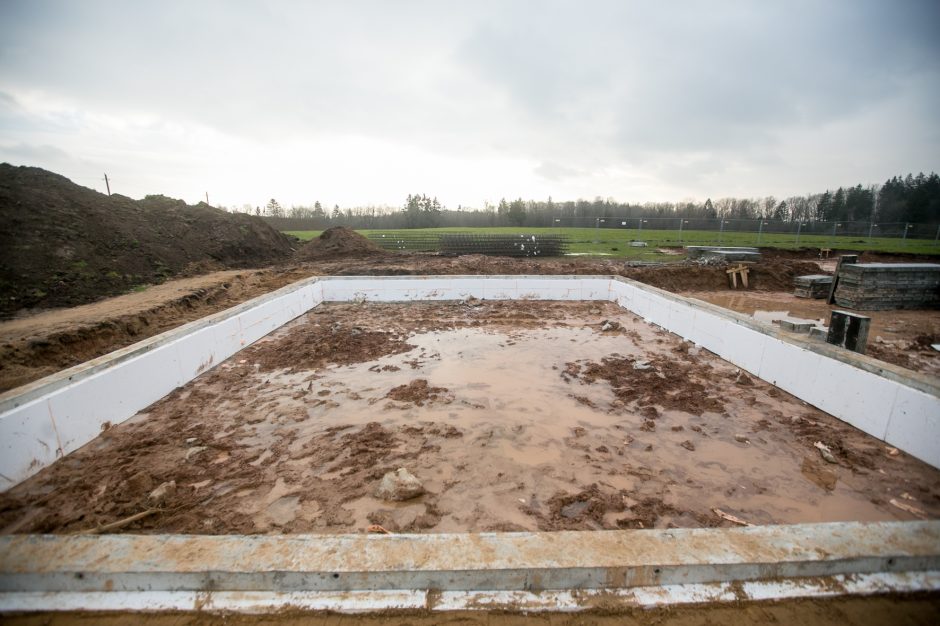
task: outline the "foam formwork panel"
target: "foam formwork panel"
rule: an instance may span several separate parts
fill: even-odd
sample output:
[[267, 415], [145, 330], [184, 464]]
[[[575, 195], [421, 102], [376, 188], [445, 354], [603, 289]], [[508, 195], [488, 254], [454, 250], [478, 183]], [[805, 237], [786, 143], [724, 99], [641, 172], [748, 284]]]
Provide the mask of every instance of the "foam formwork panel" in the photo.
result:
[[336, 277], [304, 281], [143, 342], [41, 381], [36, 389], [0, 402], [0, 490], [5, 490], [93, 439], [106, 427], [121, 422], [282, 325], [326, 301], [391, 301], [486, 299], [596, 300], [611, 301], [639, 316], [713, 352], [737, 366], [936, 467], [940, 467], [940, 398], [890, 379], [796, 345], [704, 304], [625, 279], [605, 277], [454, 277]]

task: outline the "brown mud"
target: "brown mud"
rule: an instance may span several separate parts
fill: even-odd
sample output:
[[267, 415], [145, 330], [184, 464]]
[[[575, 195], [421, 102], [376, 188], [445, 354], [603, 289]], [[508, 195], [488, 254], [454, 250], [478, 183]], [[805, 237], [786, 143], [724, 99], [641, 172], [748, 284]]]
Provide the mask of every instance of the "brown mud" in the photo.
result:
[[141, 291], [74, 308], [50, 310], [0, 323], [0, 393], [81, 363], [264, 294], [307, 276], [308, 272], [296, 269], [285, 270], [230, 270], [170, 281]]
[[334, 227], [324, 231], [321, 235], [307, 242], [296, 251], [294, 257], [296, 261], [310, 261], [327, 258], [338, 258], [360, 256], [381, 256], [389, 254], [380, 247], [355, 231], [346, 227]]
[[143, 284], [160, 283], [171, 277], [210, 270], [257, 267], [289, 261], [294, 253], [294, 242], [259, 217], [232, 213], [201, 203], [191, 206], [180, 200], [152, 194], [139, 201], [118, 194], [106, 195], [76, 184], [62, 176], [36, 167], [16, 167], [2, 162], [0, 172], [0, 317], [6, 318], [23, 309], [75, 306], [122, 293]]
[[[892, 498], [940, 518], [940, 472], [813, 408], [608, 302], [484, 302], [460, 303], [326, 304], [282, 328], [0, 496], [0, 532], [71, 532], [93, 529], [158, 505], [160, 512], [125, 528], [122, 532], [243, 533], [358, 532], [375, 523], [393, 532], [435, 532], [725, 526], [715, 507], [756, 524], [909, 519], [915, 516], [890, 504]], [[385, 502], [372, 496], [384, 472], [405, 467], [420, 479], [428, 493], [408, 502]], [[335, 358], [324, 352], [307, 361], [291, 360], [291, 345], [304, 355], [303, 336], [321, 337], [335, 329], [345, 344]], [[155, 487], [172, 481], [176, 488], [157, 504], [149, 497]], [[837, 463], [824, 463], [814, 442], [828, 444]], [[372, 340], [354, 343], [351, 331]]]
[[[933, 310], [899, 310], [895, 311], [858, 311], [863, 315], [872, 318], [866, 354], [874, 358], [932, 376], [940, 378], [940, 353], [932, 348], [931, 344], [940, 343], [940, 312]], [[736, 292], [686, 291], [682, 294], [771, 322], [775, 319], [796, 317], [828, 324], [831, 311], [843, 308], [836, 305], [829, 305], [822, 299], [811, 299], [795, 297], [790, 290], [777, 292], [740, 291]]]
[[[630, 267], [621, 262], [606, 260], [525, 259], [491, 258], [478, 255], [449, 258], [417, 254], [392, 254], [364, 257], [353, 254], [341, 254], [339, 258], [327, 258], [299, 265], [259, 270], [225, 271], [169, 281], [137, 293], [132, 293], [73, 308], [42, 311], [21, 311], [18, 319], [0, 322], [0, 392], [19, 386], [271, 291], [302, 278], [315, 275], [532, 274], [620, 275], [669, 290], [728, 291], [727, 275], [722, 267], [683, 263], [654, 267]], [[752, 286], [763, 289], [788, 289], [795, 275], [819, 272], [812, 264], [800, 262], [776, 262], [755, 267], [752, 273]]]

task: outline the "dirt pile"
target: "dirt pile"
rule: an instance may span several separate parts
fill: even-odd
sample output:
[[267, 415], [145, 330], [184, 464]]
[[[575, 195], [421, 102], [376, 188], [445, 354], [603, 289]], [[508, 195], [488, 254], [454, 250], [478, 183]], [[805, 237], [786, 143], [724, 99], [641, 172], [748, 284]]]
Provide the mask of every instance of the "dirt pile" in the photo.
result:
[[19, 309], [72, 306], [123, 293], [143, 284], [158, 283], [190, 269], [200, 272], [210, 269], [257, 267], [286, 259], [293, 253], [290, 240], [258, 218], [242, 214], [231, 214], [203, 203], [193, 206], [162, 196], [151, 196], [139, 201], [119, 195], [108, 196], [75, 184], [64, 177], [42, 169], [0, 164], [0, 250], [0, 316], [7, 317]]
[[319, 324], [294, 327], [289, 333], [289, 341], [278, 344], [261, 342], [248, 348], [241, 353], [245, 359], [258, 365], [263, 372], [286, 368], [292, 371], [317, 369], [328, 363], [349, 364], [367, 361], [382, 356], [407, 352], [414, 347], [402, 338], [387, 332], [368, 330], [335, 321], [329, 325]]
[[448, 398], [446, 388], [429, 386], [427, 379], [416, 379], [407, 384], [397, 386], [389, 391], [386, 397], [400, 402], [406, 402], [415, 404], [417, 406], [422, 406], [426, 403], [438, 401], [448, 402], [453, 398]]
[[[671, 291], [723, 291], [730, 289], [725, 265], [702, 265], [692, 262], [679, 262], [656, 266], [637, 267], [628, 265], [624, 261], [589, 259], [526, 259], [472, 255], [453, 257], [441, 257], [424, 254], [409, 254], [389, 253], [372, 255], [368, 258], [356, 258], [352, 255], [334, 259], [325, 256], [319, 257], [316, 271], [321, 274], [343, 276], [366, 275], [384, 276], [409, 275], [608, 275], [621, 276]], [[794, 276], [820, 273], [818, 265], [812, 262], [770, 259], [754, 264], [749, 275], [750, 290], [792, 291]]]
[[[710, 367], [706, 364], [696, 364], [692, 366], [677, 360], [668, 361], [660, 359], [647, 360], [616, 356], [603, 358], [600, 362], [568, 362], [560, 375], [564, 381], [580, 380], [584, 384], [592, 384], [599, 380], [608, 382], [616, 398], [611, 410], [627, 409], [644, 413], [650, 413], [648, 423], [659, 414], [654, 405], [670, 410], [679, 410], [698, 416], [704, 412], [725, 413], [725, 403], [702, 383], [695, 380], [694, 373], [709, 373]], [[655, 425], [650, 423], [649, 430], [655, 430]]]
[[304, 244], [296, 253], [296, 260], [306, 261], [347, 257], [355, 257], [378, 256], [386, 254], [383, 249], [348, 227], [334, 227], [325, 231], [318, 237]]
[[304, 277], [305, 273], [289, 269], [262, 269], [258, 270], [229, 270], [172, 281], [143, 290], [81, 307], [48, 311], [35, 315], [0, 323], [0, 393], [94, 358], [273, 290]]

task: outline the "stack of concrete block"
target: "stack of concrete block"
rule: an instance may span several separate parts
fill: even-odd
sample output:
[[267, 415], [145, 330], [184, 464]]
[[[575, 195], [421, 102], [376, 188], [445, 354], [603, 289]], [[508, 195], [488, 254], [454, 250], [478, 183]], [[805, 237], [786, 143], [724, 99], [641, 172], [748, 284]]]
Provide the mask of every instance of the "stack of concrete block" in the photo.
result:
[[794, 278], [794, 295], [800, 297], [817, 299], [826, 298], [830, 290], [833, 278], [832, 276], [824, 275], [806, 275]]
[[689, 259], [698, 259], [700, 258], [713, 261], [717, 260], [722, 261], [758, 261], [762, 257], [757, 248], [749, 247], [731, 247], [709, 246], [686, 246], [686, 252]]
[[834, 297], [837, 305], [860, 310], [876, 310], [940, 308], [940, 264], [920, 263], [869, 263], [842, 265], [839, 271], [838, 281]]

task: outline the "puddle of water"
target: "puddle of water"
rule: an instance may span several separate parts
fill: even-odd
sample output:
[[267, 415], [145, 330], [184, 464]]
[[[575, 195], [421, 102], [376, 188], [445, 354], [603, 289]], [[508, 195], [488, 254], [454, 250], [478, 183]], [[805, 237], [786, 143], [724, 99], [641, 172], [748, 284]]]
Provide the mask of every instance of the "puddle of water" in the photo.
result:
[[[820, 488], [801, 475], [802, 454], [781, 434], [750, 435], [751, 444], [743, 445], [734, 439], [774, 410], [797, 416], [803, 409], [796, 401], [762, 396], [759, 406], [735, 391], [727, 394], [728, 415], [691, 415], [678, 411], [663, 411], [653, 432], [644, 432], [640, 415], [606, 410], [614, 397], [607, 384], [564, 383], [560, 375], [565, 363], [578, 360], [596, 361], [617, 354], [636, 359], [661, 357], [681, 342], [625, 315], [617, 319], [636, 335], [605, 334], [584, 326], [505, 331], [473, 328], [416, 333], [408, 339], [416, 347], [408, 352], [354, 365], [324, 368], [313, 382], [313, 391], [328, 389], [327, 402], [310, 407], [306, 400], [291, 400], [285, 392], [310, 383], [308, 372], [264, 374], [263, 378], [277, 398], [277, 411], [286, 411], [293, 405], [304, 407], [306, 418], [291, 422], [293, 451], [329, 426], [379, 423], [392, 430], [409, 423], [435, 422], [455, 426], [463, 432], [461, 439], [436, 441], [440, 449], [407, 463], [448, 512], [435, 531], [486, 527], [481, 520], [496, 520], [534, 529], [532, 518], [519, 509], [595, 483], [635, 493], [638, 498], [666, 495], [687, 509], [720, 506], [748, 510], [757, 523], [817, 521], [821, 519], [884, 519], [886, 515], [840, 480], [831, 492]], [[450, 402], [430, 402], [424, 406], [388, 401], [386, 391], [419, 378], [446, 389]], [[285, 426], [268, 420], [254, 425], [254, 433], [239, 440], [243, 444], [267, 447]], [[343, 505], [362, 524], [370, 512], [391, 506], [368, 496]], [[267, 523], [280, 523], [296, 512], [298, 502], [290, 500], [265, 513]], [[707, 361], [710, 378], [737, 371], [729, 364], [714, 358]], [[559, 512], [563, 518], [577, 518], [587, 504], [577, 501]], [[758, 320], [788, 319], [787, 311], [757, 311]], [[323, 479], [336, 478], [339, 474], [312, 467], [305, 470]], [[576, 425], [584, 429], [584, 436], [573, 435]], [[586, 397], [596, 408], [571, 397]], [[267, 452], [257, 462], [261, 464], [271, 461]], [[384, 366], [398, 367], [397, 371], [381, 371]]]
[[802, 323], [811, 322], [820, 325], [825, 325], [826, 320], [823, 318], [803, 318], [792, 315], [789, 310], [775, 311], [761, 310], [757, 309], [751, 314], [755, 319], [769, 324], [781, 321], [786, 321], [796, 323]]
[[[844, 520], [897, 519], [897, 514], [884, 504], [886, 489], [879, 476], [834, 465], [825, 477], [804, 470], [806, 458], [819, 463], [818, 452], [792, 432], [792, 423], [808, 413], [826, 425], [823, 434], [862, 454], [883, 454], [881, 445], [758, 380], [746, 388], [733, 384], [738, 368], [703, 351], [693, 358], [678, 349], [682, 341], [611, 305], [598, 305], [587, 313], [580, 304], [579, 318], [556, 317], [542, 327], [486, 326], [412, 332], [410, 351], [361, 363], [303, 371], [264, 371], [228, 362], [196, 381], [191, 398], [212, 397], [212, 402], [192, 405], [196, 420], [217, 430], [216, 439], [233, 450], [226, 464], [248, 461], [263, 474], [256, 486], [238, 485], [237, 506], [254, 520], [257, 532], [347, 532], [365, 529], [378, 512], [402, 525], [432, 517], [431, 532], [538, 530], [548, 521], [579, 522], [579, 528], [613, 527], [631, 518], [631, 507], [665, 506], [655, 525], [697, 526], [716, 507], [757, 523], [793, 523]], [[605, 380], [589, 384], [562, 378], [566, 362], [593, 361], [616, 355], [647, 361], [666, 373], [663, 363], [675, 363], [697, 387], [685, 392], [721, 398], [726, 412], [697, 415], [659, 405], [656, 419], [614, 404], [616, 397]], [[407, 503], [388, 503], [372, 497], [373, 484], [387, 467], [406, 467], [422, 481], [427, 494]], [[357, 458], [344, 456], [344, 437], [356, 434], [373, 421], [386, 429], [392, 452], [373, 449], [370, 438]], [[418, 378], [443, 389], [438, 400], [418, 404], [389, 400], [385, 394]], [[552, 512], [548, 503], [557, 495], [602, 492], [606, 502], [626, 502], [627, 511], [613, 507], [598, 518], [581, 520], [598, 509], [584, 498]], [[782, 312], [816, 319], [785, 302], [781, 307], [765, 296], [749, 312], [780, 320]], [[381, 320], [364, 307], [354, 311], [343, 309], [343, 322], [381, 329]], [[280, 342], [291, 327], [329, 319], [330, 305], [324, 305], [323, 317], [308, 315], [261, 341]], [[621, 323], [624, 332], [598, 332], [604, 318]], [[352, 475], [352, 493], [333, 493]], [[509, 319], [526, 311], [521, 303], [516, 310], [500, 309]], [[729, 300], [751, 298], [751, 294], [714, 294]], [[456, 436], [442, 434], [446, 428], [459, 430]], [[147, 420], [160, 420], [158, 409]], [[428, 327], [441, 326], [429, 316]]]

